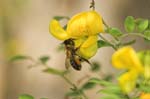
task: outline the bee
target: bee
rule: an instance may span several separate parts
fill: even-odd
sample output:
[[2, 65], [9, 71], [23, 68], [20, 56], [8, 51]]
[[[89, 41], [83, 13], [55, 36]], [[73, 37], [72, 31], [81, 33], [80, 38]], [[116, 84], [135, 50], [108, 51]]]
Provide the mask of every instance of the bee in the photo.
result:
[[68, 39], [63, 42], [65, 46], [66, 52], [66, 54], [65, 65], [67, 69], [71, 66], [76, 70], [81, 70], [82, 67], [81, 62], [85, 61], [86, 62], [89, 64], [91, 64], [88, 60], [82, 57], [77, 54], [77, 50], [80, 48], [75, 48], [75, 44], [73, 40], [74, 39]]

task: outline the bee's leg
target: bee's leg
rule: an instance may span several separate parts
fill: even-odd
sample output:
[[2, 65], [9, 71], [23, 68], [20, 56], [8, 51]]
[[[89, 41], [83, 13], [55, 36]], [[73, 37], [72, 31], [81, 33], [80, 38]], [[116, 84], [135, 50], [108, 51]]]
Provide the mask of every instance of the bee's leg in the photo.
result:
[[92, 65], [89, 60], [82, 57], [81, 58], [80, 57], [81, 61], [85, 62], [84, 61], [90, 65]]
[[81, 45], [79, 47], [75, 48], [75, 51], [78, 51], [80, 49]]

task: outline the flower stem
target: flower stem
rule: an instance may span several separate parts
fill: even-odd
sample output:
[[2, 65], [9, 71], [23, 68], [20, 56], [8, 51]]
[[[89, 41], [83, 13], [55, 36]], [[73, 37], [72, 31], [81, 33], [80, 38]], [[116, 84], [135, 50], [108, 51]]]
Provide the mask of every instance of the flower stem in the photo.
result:
[[70, 81], [65, 75], [61, 75], [61, 76], [66, 82], [72, 86], [73, 86], [73, 88], [79, 91], [84, 98], [84, 99], [88, 99], [88, 98], [83, 91], [80, 91], [77, 86]]
[[99, 33], [99, 37], [109, 44], [114, 50], [117, 50], [118, 49], [117, 46], [116, 46], [108, 41], [108, 40], [101, 35]]
[[92, 8], [92, 10], [95, 10], [95, 1], [93, 0], [92, 1], [90, 4], [90, 8]]
[[110, 28], [108, 24], [103, 20], [105, 19], [102, 19], [103, 23], [107, 29]]
[[75, 88], [76, 88], [76, 85], [71, 82], [66, 76], [62, 75], [61, 77], [69, 84]]

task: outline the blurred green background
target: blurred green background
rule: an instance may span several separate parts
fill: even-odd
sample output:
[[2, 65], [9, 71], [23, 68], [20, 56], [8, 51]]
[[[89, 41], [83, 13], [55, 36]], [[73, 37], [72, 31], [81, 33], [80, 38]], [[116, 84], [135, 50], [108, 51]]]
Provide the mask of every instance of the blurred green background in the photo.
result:
[[[64, 69], [64, 65], [65, 55], [63, 52], [57, 52], [57, 47], [61, 42], [52, 37], [49, 33], [48, 26], [49, 28], [49, 22], [52, 17], [56, 15], [60, 15], [71, 16], [79, 12], [89, 10], [89, 5], [91, 1], [89, 0], [0, 0], [0, 99], [17, 99], [18, 95], [24, 93], [30, 93], [38, 99], [41, 97], [47, 97], [50, 99], [63, 99], [66, 91], [69, 90], [69, 86], [60, 78], [55, 76], [42, 73], [41, 68], [28, 69], [27, 65], [31, 63], [27, 61], [19, 62], [14, 64], [7, 62], [11, 57], [18, 54], [29, 55], [35, 58], [39, 57], [42, 55], [50, 55], [51, 59], [49, 65], [55, 68]], [[123, 29], [123, 22], [126, 16], [131, 15], [137, 18], [139, 17], [146, 18], [150, 18], [150, 0], [95, 0], [96, 4], [96, 9], [103, 17], [109, 25]], [[113, 52], [112, 48], [104, 48], [100, 49], [96, 56], [91, 59], [93, 60], [97, 60], [101, 62], [103, 71], [107, 73], [114, 71], [110, 63], [110, 57]], [[150, 45], [148, 43], [144, 43], [143, 39], [135, 37], [137, 39], [137, 43], [133, 45], [137, 50], [146, 49], [150, 49]], [[81, 76], [88, 73], [86, 65], [81, 72], [74, 71], [70, 76], [73, 81], [75, 81]], [[96, 96], [90, 91], [86, 93], [88, 93], [90, 98], [91, 99]], [[130, 39], [129, 37], [125, 40]]]

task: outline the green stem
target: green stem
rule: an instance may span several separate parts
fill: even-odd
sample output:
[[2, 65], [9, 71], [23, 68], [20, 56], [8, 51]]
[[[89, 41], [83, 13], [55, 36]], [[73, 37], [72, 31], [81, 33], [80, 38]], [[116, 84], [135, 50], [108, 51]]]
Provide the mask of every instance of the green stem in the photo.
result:
[[88, 98], [82, 90], [82, 94], [85, 99], [89, 99]]
[[91, 8], [93, 9], [91, 10], [95, 10], [95, 2], [96, 1], [92, 0], [90, 7]]
[[[75, 88], [77, 90], [79, 90], [77, 86], [70, 81], [66, 76], [62, 75], [61, 77], [69, 84]], [[88, 99], [88, 98], [83, 91], [79, 91], [82, 95], [84, 98], [84, 99]]]
[[103, 23], [107, 29], [110, 28], [108, 24], [103, 20], [105, 19], [102, 19]]
[[71, 82], [66, 76], [62, 75], [61, 77], [69, 84], [75, 88], [77, 88], [76, 85]]
[[111, 47], [115, 50], [119, 49], [116, 47], [118, 46], [116, 46], [108, 41], [108, 40], [101, 35], [99, 33], [99, 37], [109, 44], [110, 46], [111, 44]]

